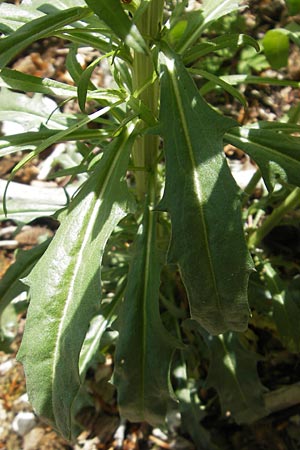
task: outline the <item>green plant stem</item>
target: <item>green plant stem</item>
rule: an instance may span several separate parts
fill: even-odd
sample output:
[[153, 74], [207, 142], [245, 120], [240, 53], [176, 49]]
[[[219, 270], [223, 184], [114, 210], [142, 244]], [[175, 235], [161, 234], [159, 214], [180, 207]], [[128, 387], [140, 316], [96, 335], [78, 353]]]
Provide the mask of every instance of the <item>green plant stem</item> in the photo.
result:
[[[148, 134], [144, 134], [137, 138], [133, 150], [133, 162], [136, 167], [145, 167], [145, 172], [136, 172], [135, 176], [136, 184], [136, 194], [139, 200], [143, 200], [148, 188], [148, 178], [149, 172], [156, 172], [157, 157], [159, 142], [159, 136]], [[141, 91], [139, 98], [153, 113], [156, 117], [158, 109], [159, 89], [158, 79], [149, 85], [149, 79], [153, 77], [154, 66], [151, 54], [144, 54], [135, 52], [133, 63], [133, 86], [134, 92], [139, 91], [148, 83], [147, 87]], [[144, 14], [140, 18], [137, 25], [142, 35], [152, 40], [157, 36], [162, 19], [164, 1], [159, 0], [157, 1], [152, 1]]]
[[300, 204], [300, 188], [298, 187], [293, 190], [280, 206], [277, 207], [271, 214], [263, 223], [261, 227], [254, 231], [251, 235], [248, 242], [249, 244], [249, 248], [254, 248], [258, 246], [266, 235], [280, 222], [284, 215], [294, 208]]

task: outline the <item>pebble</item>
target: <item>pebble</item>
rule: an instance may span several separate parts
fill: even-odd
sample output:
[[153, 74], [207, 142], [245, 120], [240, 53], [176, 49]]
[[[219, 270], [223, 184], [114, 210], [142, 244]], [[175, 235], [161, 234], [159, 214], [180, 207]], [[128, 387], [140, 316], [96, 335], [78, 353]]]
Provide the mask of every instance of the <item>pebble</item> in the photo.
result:
[[12, 430], [18, 434], [18, 435], [23, 436], [27, 434], [36, 424], [37, 422], [34, 414], [35, 413], [22, 411], [17, 414], [12, 423]]
[[16, 361], [13, 359], [8, 359], [8, 360], [0, 364], [0, 375], [3, 375], [10, 371], [14, 366]]

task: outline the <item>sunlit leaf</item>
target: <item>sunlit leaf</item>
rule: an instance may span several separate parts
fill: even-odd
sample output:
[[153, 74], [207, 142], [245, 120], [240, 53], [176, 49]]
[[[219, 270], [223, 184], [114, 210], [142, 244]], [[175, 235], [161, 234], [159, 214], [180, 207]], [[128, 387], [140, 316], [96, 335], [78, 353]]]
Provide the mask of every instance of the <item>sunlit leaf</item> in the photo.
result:
[[160, 208], [170, 212], [172, 228], [172, 236], [168, 261], [177, 263], [188, 294], [191, 317], [195, 319], [213, 335], [230, 330], [242, 331], [246, 328], [248, 319], [247, 288], [249, 274], [252, 264], [245, 244], [241, 220], [241, 213], [237, 187], [229, 171], [223, 152], [222, 140], [224, 132], [233, 126], [235, 122], [219, 115], [211, 109], [199, 94], [195, 85], [180, 60], [172, 54], [160, 54], [161, 74], [161, 111], [160, 116], [166, 159], [166, 187]]
[[63, 11], [58, 11], [48, 15], [46, 15], [30, 21], [16, 30], [14, 33], [0, 40], [0, 68], [3, 68], [8, 63], [21, 51], [34, 42], [58, 30], [62, 27], [82, 18], [88, 15], [90, 12], [88, 8], [78, 7], [72, 8]]
[[[277, 182], [281, 180], [300, 187], [300, 154], [299, 150], [300, 142], [300, 138], [296, 136], [291, 136], [281, 132], [284, 128], [284, 124], [275, 124], [267, 128], [266, 125], [258, 123], [253, 126], [247, 127], [235, 128], [226, 133], [225, 138], [227, 142], [243, 150], [251, 156], [258, 165], [260, 169], [268, 190], [272, 191]], [[288, 127], [292, 127], [296, 131], [297, 125], [292, 124], [287, 126], [286, 130], [288, 131]]]
[[285, 30], [275, 29], [271, 29], [273, 30], [268, 30], [264, 37], [262, 42], [264, 48], [264, 52], [268, 61], [273, 69], [279, 69], [287, 66], [288, 62], [289, 48], [289, 38]]
[[98, 0], [85, 0], [87, 4], [99, 17], [102, 20], [112, 29], [114, 33], [126, 43], [130, 47], [139, 52], [147, 52], [147, 47], [144, 40], [135, 24], [132, 22], [124, 11], [119, 0]]
[[81, 389], [79, 366], [80, 351], [91, 321], [99, 309], [101, 293], [100, 276], [100, 267], [103, 253], [107, 240], [117, 224], [130, 208], [131, 201], [124, 178], [132, 142], [125, 130], [121, 135], [110, 144], [93, 173], [74, 198], [69, 207], [61, 217], [61, 224], [47, 252], [35, 267], [26, 282], [30, 285], [31, 300], [28, 312], [25, 332], [18, 356], [24, 365], [27, 382], [27, 388], [31, 402], [39, 415], [43, 416], [67, 439], [73, 439], [78, 430], [72, 416], [72, 408]]

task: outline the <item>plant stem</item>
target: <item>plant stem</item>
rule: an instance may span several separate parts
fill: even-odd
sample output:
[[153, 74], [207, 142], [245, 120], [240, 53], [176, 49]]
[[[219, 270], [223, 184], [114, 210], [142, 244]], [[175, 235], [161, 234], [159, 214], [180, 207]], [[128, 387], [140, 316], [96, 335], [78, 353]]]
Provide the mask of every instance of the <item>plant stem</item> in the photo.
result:
[[[149, 172], [156, 172], [157, 157], [159, 142], [159, 137], [155, 135], [148, 135], [144, 134], [137, 138], [133, 150], [133, 162], [135, 166], [141, 167], [145, 167], [145, 172], [137, 172], [135, 177], [136, 183], [136, 193], [139, 200], [143, 200], [148, 188], [148, 176]], [[157, 0], [151, 2], [145, 12], [140, 18], [137, 25], [142, 35], [146, 38], [153, 39], [157, 36], [162, 19], [164, 2], [163, 0]], [[154, 65], [150, 54], [144, 54], [135, 52], [133, 63], [133, 87], [134, 91], [140, 90], [149, 80], [152, 76], [154, 71]], [[148, 109], [149, 108], [156, 117], [158, 110], [159, 88], [158, 79], [145, 88], [141, 93], [139, 97]]]
[[271, 214], [263, 223], [261, 227], [254, 231], [251, 235], [248, 242], [249, 244], [249, 248], [253, 248], [257, 247], [266, 235], [278, 224], [285, 214], [297, 206], [300, 202], [300, 188], [298, 187], [293, 190], [280, 206], [277, 207]]

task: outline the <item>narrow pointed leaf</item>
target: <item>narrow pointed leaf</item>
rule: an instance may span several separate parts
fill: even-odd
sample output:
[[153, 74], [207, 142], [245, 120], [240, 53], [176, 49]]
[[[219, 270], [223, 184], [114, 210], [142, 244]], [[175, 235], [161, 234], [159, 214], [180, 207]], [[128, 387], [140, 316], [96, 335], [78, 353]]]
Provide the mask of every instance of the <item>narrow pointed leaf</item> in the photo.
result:
[[205, 23], [207, 24], [220, 18], [223, 16], [239, 9], [240, 0], [203, 0], [203, 15], [205, 19]]
[[166, 158], [166, 186], [160, 208], [170, 212], [172, 228], [172, 237], [169, 253], [169, 261], [178, 263], [189, 299], [191, 316], [213, 335], [230, 330], [242, 331], [247, 327], [248, 316], [247, 289], [249, 275], [252, 265], [243, 234], [238, 189], [229, 171], [223, 152], [222, 140], [224, 132], [235, 124], [232, 120], [222, 117], [210, 108], [199, 94], [195, 85], [180, 60], [173, 56], [161, 54], [160, 59], [162, 73], [161, 86], [161, 111], [160, 115]]
[[219, 395], [223, 413], [228, 412], [232, 414], [237, 423], [248, 423], [256, 420], [268, 414], [263, 401], [263, 393], [265, 389], [261, 383], [256, 368], [258, 359], [257, 355], [245, 349], [242, 345], [237, 333], [228, 333], [218, 336], [210, 336], [203, 333], [203, 335], [210, 351], [211, 357], [207, 382], [207, 386], [214, 387], [217, 391]]
[[45, 37], [59, 29], [88, 15], [90, 12], [88, 8], [78, 7], [71, 8], [64, 11], [60, 11], [32, 20], [21, 27], [11, 35], [0, 40], [0, 68], [2, 68], [14, 58], [18, 53], [37, 40]]
[[144, 40], [135, 24], [130, 20], [128, 16], [124, 11], [119, 0], [85, 0], [88, 6], [97, 14], [100, 19], [108, 25], [119, 38], [123, 40], [130, 47], [139, 52], [145, 52], [148, 50]]
[[235, 128], [226, 133], [225, 139], [229, 143], [243, 150], [253, 158], [259, 167], [267, 187], [269, 191], [272, 191], [277, 182], [281, 179], [286, 182], [300, 187], [300, 154], [299, 150], [300, 142], [300, 138], [296, 136], [290, 136], [281, 132], [281, 124], [277, 124], [278, 130], [265, 127], [257, 123], [255, 128], [247, 127]]
[[155, 426], [163, 424], [171, 396], [171, 391], [169, 379], [169, 369], [174, 348], [174, 344], [163, 327], [159, 313], [159, 299], [160, 266], [155, 246], [155, 234], [156, 220], [154, 212], [147, 210], [142, 224], [138, 233], [134, 258], [128, 278], [128, 283], [123, 308], [120, 312], [119, 337], [116, 350], [113, 382], [118, 390], [118, 402], [121, 415], [133, 422], [146, 421]]
[[66, 439], [73, 439], [77, 432], [72, 419], [72, 408], [79, 393], [81, 384], [79, 369], [79, 357], [81, 348], [91, 320], [97, 313], [101, 296], [100, 275], [100, 266], [105, 245], [112, 231], [128, 209], [130, 199], [126, 185], [122, 179], [126, 170], [131, 143], [125, 130], [106, 150], [95, 170], [64, 213], [61, 225], [47, 251], [31, 273], [27, 281], [30, 285], [31, 299], [25, 332], [18, 357], [24, 364], [29, 397], [38, 414], [45, 417]]

